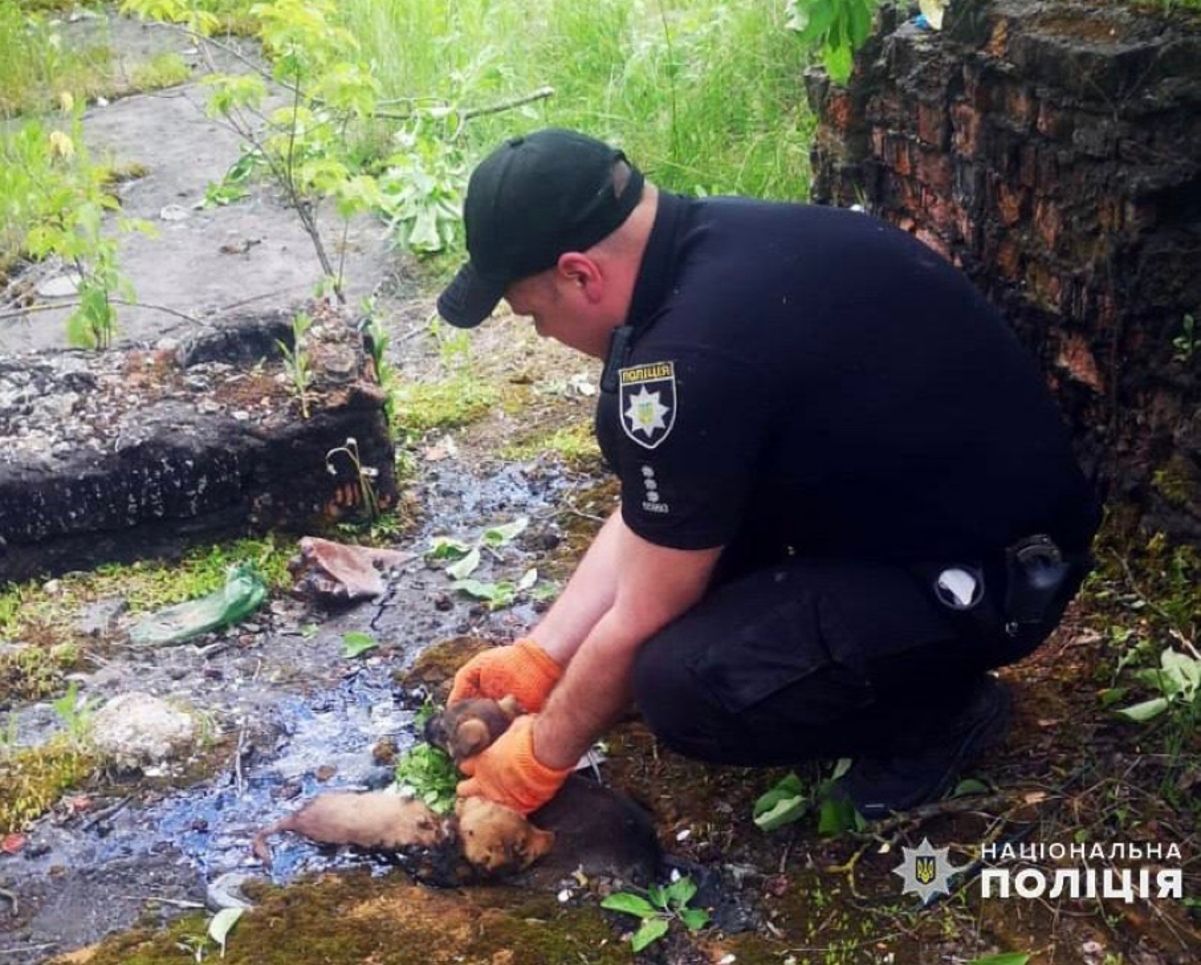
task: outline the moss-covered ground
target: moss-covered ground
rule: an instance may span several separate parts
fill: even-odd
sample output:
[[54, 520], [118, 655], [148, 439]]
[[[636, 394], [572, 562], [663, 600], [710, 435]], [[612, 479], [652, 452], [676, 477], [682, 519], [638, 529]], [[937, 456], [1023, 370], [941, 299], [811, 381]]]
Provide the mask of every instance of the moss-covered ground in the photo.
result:
[[[478, 888], [465, 892], [442, 892], [390, 879], [375, 879], [360, 875], [329, 876], [304, 884], [257, 893], [258, 907], [242, 916], [229, 939], [225, 960], [232, 965], [295, 965], [299, 963], [378, 963], [382, 965], [445, 965], [458, 962], [484, 962], [499, 965], [542, 965], [573, 962], [603, 964], [629, 961], [612, 927], [595, 907], [565, 907], [551, 895], [534, 895], [507, 888]], [[216, 946], [205, 940], [205, 918], [191, 915], [158, 933], [131, 932], [70, 960], [98, 965], [145, 965], [180, 962], [180, 946], [205, 946], [215, 956]]]

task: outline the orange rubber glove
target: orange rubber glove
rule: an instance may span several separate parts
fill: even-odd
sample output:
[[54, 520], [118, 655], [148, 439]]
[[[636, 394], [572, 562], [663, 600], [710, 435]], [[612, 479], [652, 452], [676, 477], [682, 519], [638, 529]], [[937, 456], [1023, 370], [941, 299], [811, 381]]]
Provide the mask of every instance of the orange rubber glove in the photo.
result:
[[483, 697], [498, 700], [510, 694], [515, 697], [525, 712], [535, 712], [541, 710], [547, 696], [562, 674], [561, 666], [530, 638], [523, 638], [510, 645], [493, 648], [476, 655], [456, 672], [448, 704], [470, 698]]
[[536, 715], [528, 714], [517, 718], [499, 739], [479, 754], [461, 761], [459, 767], [470, 778], [457, 784], [457, 794], [462, 797], [481, 796], [526, 815], [536, 810], [554, 797], [573, 769], [557, 769], [546, 766], [536, 758], [533, 748], [533, 726]]

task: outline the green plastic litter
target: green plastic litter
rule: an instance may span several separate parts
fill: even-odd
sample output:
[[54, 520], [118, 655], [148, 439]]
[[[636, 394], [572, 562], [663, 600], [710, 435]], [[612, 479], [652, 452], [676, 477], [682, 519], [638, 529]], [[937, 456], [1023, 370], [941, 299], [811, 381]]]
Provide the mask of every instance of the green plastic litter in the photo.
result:
[[130, 635], [132, 642], [140, 645], [157, 646], [177, 644], [202, 634], [238, 623], [258, 608], [267, 597], [267, 587], [254, 565], [243, 563], [228, 568], [224, 587], [204, 597], [165, 608], [151, 615], [132, 628]]

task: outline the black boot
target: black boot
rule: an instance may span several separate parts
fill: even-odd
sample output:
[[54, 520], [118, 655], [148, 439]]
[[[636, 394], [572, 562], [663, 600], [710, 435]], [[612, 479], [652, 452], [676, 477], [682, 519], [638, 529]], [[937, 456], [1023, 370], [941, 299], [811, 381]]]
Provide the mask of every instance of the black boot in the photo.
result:
[[920, 733], [903, 735], [879, 756], [864, 756], [854, 759], [849, 769], [835, 785], [835, 793], [848, 798], [864, 819], [875, 820], [939, 799], [947, 793], [962, 770], [976, 760], [982, 751], [1002, 740], [1009, 728], [1012, 702], [1006, 687], [993, 675], [985, 675], [976, 683], [962, 708], [952, 718], [939, 720], [936, 725], [923, 727]]

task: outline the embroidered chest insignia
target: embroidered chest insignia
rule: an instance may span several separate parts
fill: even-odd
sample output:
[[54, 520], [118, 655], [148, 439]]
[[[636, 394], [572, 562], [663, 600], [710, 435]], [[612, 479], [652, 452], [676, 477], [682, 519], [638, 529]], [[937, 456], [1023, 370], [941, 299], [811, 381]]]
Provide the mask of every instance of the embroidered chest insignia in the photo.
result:
[[647, 449], [654, 449], [666, 439], [674, 425], [677, 405], [674, 361], [641, 364], [619, 369], [619, 403], [622, 428], [631, 440]]

